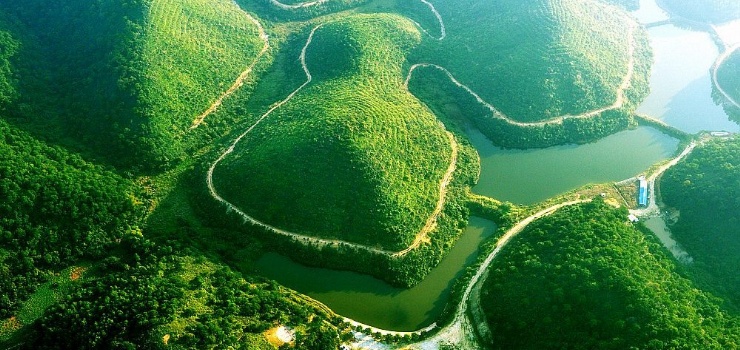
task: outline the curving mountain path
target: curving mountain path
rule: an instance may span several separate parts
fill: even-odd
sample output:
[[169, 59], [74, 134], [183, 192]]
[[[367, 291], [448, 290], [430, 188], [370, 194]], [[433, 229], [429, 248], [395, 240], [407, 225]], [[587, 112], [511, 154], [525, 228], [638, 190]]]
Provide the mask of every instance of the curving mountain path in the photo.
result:
[[277, 0], [270, 0], [271, 4], [278, 7], [282, 9], [291, 10], [309, 7], [321, 5], [329, 0], [322, 0], [308, 1], [290, 5], [282, 3]]
[[625, 102], [625, 91], [630, 85], [634, 75], [635, 57], [635, 37], [634, 33], [637, 27], [637, 23], [630, 19], [630, 27], [628, 31], [629, 41], [628, 54], [629, 58], [627, 67], [627, 71], [622, 81], [617, 90], [617, 97], [614, 104], [577, 115], [568, 115], [560, 116], [537, 122], [520, 122], [513, 119], [501, 112], [494, 106], [487, 102], [469, 87], [458, 80], [454, 76], [450, 71], [443, 67], [432, 63], [421, 63], [412, 65], [410, 68], [403, 86], [408, 88], [408, 84], [416, 70], [420, 68], [433, 68], [441, 71], [446, 74], [450, 81], [458, 87], [463, 89], [476, 99], [476, 100], [492, 113], [495, 118], [503, 120], [509, 124], [522, 127], [530, 127], [541, 126], [551, 124], [561, 124], [567, 119], [585, 119], [593, 117], [607, 111], [621, 108]]
[[200, 115], [195, 118], [190, 128], [190, 130], [194, 129], [201, 125], [208, 116], [217, 110], [223, 101], [239, 89], [252, 72], [254, 68], [261, 58], [266, 54], [270, 47], [268, 36], [265, 31], [260, 22], [237, 5], [237, 6], [244, 15], [257, 26], [259, 35], [264, 44], [261, 50], [255, 58], [237, 78], [230, 88], [223, 93]]
[[213, 182], [213, 173], [220, 162], [233, 152], [237, 144], [273, 112], [288, 102], [300, 91], [312, 81], [312, 76], [306, 62], [306, 52], [311, 43], [315, 32], [325, 24], [320, 24], [312, 29], [300, 55], [300, 62], [303, 70], [306, 75], [306, 81], [281, 101], [273, 106], [245, 131], [234, 140], [229, 148], [224, 151], [208, 169], [206, 180], [211, 197], [223, 204], [231, 211], [235, 212], [242, 217], [244, 221], [278, 235], [289, 238], [300, 244], [322, 247], [332, 246], [337, 247], [346, 247], [365, 251], [376, 254], [399, 258], [404, 256], [427, 240], [429, 234], [436, 228], [437, 220], [444, 207], [449, 184], [457, 167], [459, 148], [453, 134], [448, 131], [444, 130], [449, 140], [451, 148], [450, 163], [440, 182], [439, 191], [439, 197], [435, 207], [425, 224], [416, 235], [412, 243], [406, 248], [400, 251], [392, 251], [344, 241], [318, 238], [284, 230], [258, 220], [243, 211], [222, 197], [218, 192]]
[[438, 12], [436, 8], [433, 4], [426, 0], [419, 0], [424, 4], [429, 7], [435, 17], [440, 25], [440, 36], [436, 37], [431, 34], [422, 26], [418, 22], [414, 21], [413, 22], [419, 29], [434, 40], [441, 41], [445, 39], [447, 35], [446, 32], [446, 27], [440, 13]]

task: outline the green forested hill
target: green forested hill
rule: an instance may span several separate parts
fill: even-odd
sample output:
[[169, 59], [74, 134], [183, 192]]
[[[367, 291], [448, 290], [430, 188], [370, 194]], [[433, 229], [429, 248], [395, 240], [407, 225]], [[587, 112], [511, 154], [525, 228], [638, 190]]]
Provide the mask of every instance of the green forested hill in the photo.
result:
[[[440, 42], [430, 41], [429, 47], [438, 47], [421, 53], [423, 60], [439, 63], [506, 115], [518, 121], [537, 121], [568, 114], [573, 115], [611, 105], [616, 99], [616, 91], [627, 72], [630, 19], [622, 9], [591, 0], [538, 0], [532, 1], [496, 0], [492, 1], [470, 0], [458, 1], [446, 0], [435, 3], [445, 21], [448, 37]], [[647, 70], [639, 68], [649, 56], [644, 40], [637, 29], [637, 69], [632, 86], [636, 91], [644, 90], [647, 85]], [[634, 105], [643, 97], [637, 96]]]
[[[15, 111], [38, 124], [49, 122], [39, 120], [40, 116], [58, 116], [56, 122], [64, 126], [68, 136], [100, 153], [104, 148], [105, 156], [115, 163], [138, 168], [149, 169], [174, 162], [185, 156], [184, 151], [199, 141], [186, 133], [194, 119], [209, 107], [253, 61], [263, 45], [255, 24], [232, 2], [225, 0], [214, 1], [194, 0], [180, 1], [156, 0], [114, 1], [110, 0], [50, 2], [37, 0], [20, 2], [2, 0], [0, 10], [17, 20], [17, 28], [29, 42], [22, 45], [27, 51], [22, 54], [27, 68], [19, 72], [22, 79], [31, 80], [45, 79], [45, 84], [24, 90], [24, 102], [32, 108]], [[254, 79], [247, 79], [247, 89]]]
[[737, 319], [720, 310], [715, 299], [697, 288], [688, 280], [677, 273], [676, 264], [648, 230], [628, 224], [626, 210], [616, 210], [598, 199], [594, 202], [560, 209], [557, 213], [533, 222], [494, 261], [485, 284], [481, 302], [493, 334], [493, 347], [500, 349], [532, 349], [553, 348], [588, 349], [734, 349], [740, 342], [740, 326]]
[[402, 87], [402, 65], [406, 52], [420, 40], [420, 35], [411, 22], [393, 15], [359, 15], [328, 23], [318, 29], [308, 50], [306, 59], [315, 81], [260, 124], [238, 144], [233, 156], [227, 157], [213, 175], [216, 186], [225, 198], [259, 220], [298, 233], [342, 239], [399, 250], [409, 244], [433, 210], [439, 197], [439, 183], [451, 161], [450, 141], [432, 114]]
[[706, 22], [720, 23], [729, 20], [740, 18], [740, 2], [733, 0], [661, 0], [660, 4], [669, 10], [683, 17], [694, 20]]
[[141, 215], [141, 208], [137, 203], [137, 192], [133, 184], [58, 147], [53, 147], [38, 141], [0, 120], [0, 217], [0, 251], [4, 250], [6, 254], [0, 265], [0, 318], [8, 317], [16, 311], [17, 304], [25, 299], [31, 291], [53, 271], [69, 266], [82, 258], [93, 258], [102, 256], [119, 239], [126, 233], [135, 231], [135, 226]]
[[718, 140], [698, 148], [683, 162], [668, 170], [661, 180], [661, 195], [666, 204], [679, 210], [680, 214], [678, 222], [670, 229], [676, 239], [694, 259], [692, 267], [696, 270], [697, 276], [713, 290], [728, 301], [731, 306], [740, 312], [740, 275], [737, 270], [740, 265], [740, 179], [740, 139], [726, 141]]
[[[718, 67], [717, 76], [718, 82], [725, 91], [736, 101], [740, 101], [740, 50], [737, 50], [732, 53], [722, 65]], [[719, 100], [724, 104], [729, 116], [738, 123], [740, 123], [740, 107], [727, 103], [725, 98], [721, 97]]]
[[279, 323], [298, 326], [295, 349], [336, 349], [339, 340], [336, 330], [324, 323], [330, 316], [310, 306], [275, 284], [250, 277], [244, 277], [225, 266], [213, 263], [201, 257], [174, 254], [170, 248], [161, 248], [142, 238], [131, 236], [122, 241], [120, 249], [121, 255], [106, 259], [91, 272], [87, 280], [47, 311], [36, 324], [23, 348], [32, 349], [208, 349], [219, 348], [276, 349], [265, 340], [261, 333]]

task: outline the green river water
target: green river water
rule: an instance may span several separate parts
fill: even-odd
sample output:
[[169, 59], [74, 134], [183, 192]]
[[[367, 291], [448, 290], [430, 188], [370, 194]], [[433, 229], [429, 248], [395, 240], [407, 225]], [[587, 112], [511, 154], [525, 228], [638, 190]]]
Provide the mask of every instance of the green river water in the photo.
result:
[[[471, 131], [468, 135], [480, 154], [482, 169], [479, 184], [472, 190], [477, 193], [520, 204], [531, 204], [589, 183], [616, 181], [636, 175], [655, 163], [668, 158], [676, 152], [678, 141], [651, 128], [641, 127], [634, 130], [624, 131], [590, 144], [561, 146], [534, 150], [505, 150], [492, 146], [479, 132]], [[272, 253], [264, 255], [256, 264], [257, 272], [286, 286], [320, 301], [342, 315], [373, 326], [393, 330], [414, 330], [432, 324], [447, 302], [450, 287], [463, 268], [474, 260], [479, 244], [495, 231], [495, 225], [488, 221], [473, 217], [463, 235], [444, 260], [419, 285], [407, 290], [394, 288], [377, 279], [356, 273], [308, 267], [293, 262], [288, 258]], [[656, 59], [651, 80], [652, 93], [640, 108], [640, 112], [659, 118], [676, 127], [688, 132], [703, 130], [740, 130], [737, 124], [729, 122], [721, 109], [712, 102], [708, 68], [718, 54], [708, 35], [684, 30], [668, 25], [654, 28], [649, 31]], [[636, 15], [645, 23], [666, 18], [652, 1], [642, 1], [647, 6]], [[660, 232], [663, 238], [671, 238], [661, 222], [652, 221], [648, 224]]]

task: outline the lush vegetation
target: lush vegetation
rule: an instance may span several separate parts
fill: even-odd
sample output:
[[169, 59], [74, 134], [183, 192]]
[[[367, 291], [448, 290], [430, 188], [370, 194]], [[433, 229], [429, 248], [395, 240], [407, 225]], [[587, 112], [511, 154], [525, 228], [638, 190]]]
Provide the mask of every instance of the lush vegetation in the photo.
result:
[[11, 18], [22, 42], [22, 51], [19, 56], [21, 107], [13, 111], [17, 122], [35, 126], [38, 133], [49, 134], [49, 129], [57, 131], [52, 136], [82, 146], [106, 161], [129, 168], [147, 170], [174, 163], [185, 157], [185, 150], [203, 146], [203, 142], [213, 136], [205, 131], [191, 135], [186, 132], [197, 115], [201, 114], [236, 78], [254, 59], [263, 46], [255, 25], [236, 5], [229, 1], [113, 0], [49, 2], [37, 0], [20, 2], [0, 0], [0, 9]]
[[[610, 105], [616, 100], [616, 91], [627, 72], [629, 38], [627, 34], [631, 19], [622, 10], [589, 0], [571, 0], [563, 1], [541, 0], [525, 2], [506, 0], [489, 1], [468, 0], [464, 1], [441, 1], [436, 6], [446, 22], [448, 37], [440, 43], [433, 42], [420, 54], [424, 60], [438, 63], [451, 71], [460, 81], [469, 86], [486, 100], [511, 118], [520, 121], [539, 121], [563, 115], [574, 115]], [[647, 72], [638, 71], [638, 76], [633, 86], [643, 90], [646, 79], [638, 77]], [[643, 57], [646, 46], [638, 45], [636, 52], [638, 57]]]
[[398, 250], [407, 246], [432, 212], [439, 197], [439, 183], [452, 160], [450, 141], [432, 114], [402, 87], [402, 63], [406, 52], [420, 40], [420, 34], [409, 21], [390, 15], [359, 15], [326, 24], [317, 30], [305, 59], [315, 81], [267, 118], [239, 143], [233, 153], [215, 170], [214, 181], [225, 198], [259, 220], [289, 231], [356, 242]]
[[729, 20], [740, 18], [740, 3], [734, 0], [661, 0], [661, 5], [673, 12], [688, 19], [705, 22], [720, 23]]
[[335, 328], [324, 325], [330, 316], [280, 288], [274, 283], [245, 278], [226, 267], [212, 263], [203, 258], [174, 254], [171, 248], [160, 248], [152, 243], [136, 236], [128, 236], [121, 244], [119, 255], [107, 258], [96, 267], [97, 273], [44, 314], [28, 337], [27, 349], [94, 349], [101, 348], [124, 349], [151, 349], [171, 347], [180, 349], [203, 348], [228, 348], [275, 349], [265, 341], [260, 342], [262, 332], [276, 324], [289, 324], [297, 327], [296, 349], [337, 349], [339, 339]]
[[0, 285], [0, 317], [7, 317], [17, 311], [17, 305], [56, 269], [70, 265], [82, 259], [102, 256], [125, 234], [136, 231], [135, 225], [141, 214], [141, 206], [137, 198], [137, 192], [131, 183], [60, 148], [47, 145], [12, 127], [0, 119], [0, 197], [4, 199], [0, 205], [0, 245], [7, 253], [2, 262]]
[[594, 202], [564, 208], [552, 215], [533, 222], [509, 245], [493, 263], [483, 289], [481, 302], [495, 340], [489, 346], [502, 349], [531, 349], [535, 348], [612, 349], [725, 349], [737, 347], [740, 342], [740, 330], [738, 320], [721, 311], [713, 297], [697, 288], [688, 280], [680, 275], [675, 262], [646, 228], [628, 224], [626, 209], [616, 210], [597, 198]]
[[708, 289], [725, 298], [727, 306], [740, 312], [740, 276], [737, 272], [740, 261], [740, 222], [737, 214], [740, 209], [740, 139], [733, 140], [716, 140], [698, 148], [683, 162], [667, 171], [661, 182], [661, 195], [666, 204], [679, 210], [680, 216], [677, 223], [670, 228], [675, 238], [695, 260], [691, 268], [700, 282], [705, 283]]

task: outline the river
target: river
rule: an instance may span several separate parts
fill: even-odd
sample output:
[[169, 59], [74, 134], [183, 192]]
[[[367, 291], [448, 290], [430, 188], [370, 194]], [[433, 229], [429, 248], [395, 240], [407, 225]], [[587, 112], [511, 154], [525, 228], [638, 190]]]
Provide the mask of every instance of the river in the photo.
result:
[[[651, 46], [653, 47], [655, 61], [650, 81], [651, 93], [638, 109], [638, 112], [658, 118], [672, 126], [689, 133], [696, 133], [700, 131], [725, 131], [740, 132], [740, 126], [730, 120], [721, 107], [715, 104], [711, 96], [712, 86], [710, 71], [719, 54], [719, 50], [708, 33], [683, 29], [671, 24], [666, 24], [648, 29]], [[654, 0], [641, 0], [640, 17], [644, 24], [656, 22], [652, 19], [665, 19], [663, 11], [655, 4]]]
[[495, 232], [495, 226], [492, 222], [472, 216], [468, 226], [445, 258], [430, 273], [422, 282], [410, 289], [395, 288], [373, 277], [352, 272], [307, 267], [275, 253], [268, 253], [256, 262], [257, 274], [276, 280], [281, 284], [320, 301], [339, 314], [373, 326], [389, 330], [410, 331], [422, 328], [434, 322], [443, 310], [448, 298], [453, 281], [462, 273], [464, 267], [472, 263], [477, 255], [479, 245]]
[[[560, 146], [533, 150], [507, 150], [495, 147], [476, 131], [469, 131], [469, 137], [481, 156], [481, 177], [473, 192], [520, 204], [531, 204], [590, 183], [616, 181], [636, 175], [655, 163], [667, 159], [676, 152], [678, 141], [651, 128], [640, 128], [624, 131], [589, 144]], [[340, 314], [366, 324], [389, 330], [415, 330], [431, 324], [438, 317], [447, 301], [452, 283], [475, 258], [478, 246], [496, 230], [492, 222], [473, 217], [460, 239], [445, 258], [420, 284], [410, 289], [396, 289], [375, 278], [350, 272], [308, 267], [296, 263], [278, 254], [268, 253], [256, 262], [257, 272], [290, 288], [319, 300]], [[729, 122], [724, 112], [712, 102], [709, 69], [719, 52], [706, 33], [687, 31], [671, 25], [650, 28], [649, 33], [656, 60], [650, 81], [652, 93], [637, 111], [660, 119], [682, 130], [692, 133], [702, 130], [740, 131], [739, 125]], [[646, 222], [671, 252], [680, 260], [689, 259], [671, 237], [661, 218], [654, 218]], [[644, 23], [666, 20], [667, 16], [651, 1], [644, 1], [642, 10], [634, 14]]]

